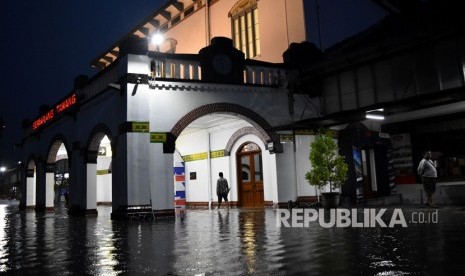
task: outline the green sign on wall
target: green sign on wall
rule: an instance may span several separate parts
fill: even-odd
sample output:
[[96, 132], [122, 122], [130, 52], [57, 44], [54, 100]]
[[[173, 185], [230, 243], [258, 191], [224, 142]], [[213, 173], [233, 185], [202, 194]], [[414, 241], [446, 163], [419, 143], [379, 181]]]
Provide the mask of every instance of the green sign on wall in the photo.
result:
[[149, 132], [149, 122], [132, 122], [132, 126], [131, 131], [134, 132]]
[[151, 132], [150, 135], [150, 142], [153, 143], [166, 143], [167, 139], [167, 134], [164, 132]]

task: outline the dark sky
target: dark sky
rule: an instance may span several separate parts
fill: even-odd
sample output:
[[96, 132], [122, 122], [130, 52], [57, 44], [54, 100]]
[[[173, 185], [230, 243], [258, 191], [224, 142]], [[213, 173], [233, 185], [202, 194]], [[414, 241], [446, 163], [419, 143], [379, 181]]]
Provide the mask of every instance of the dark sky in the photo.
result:
[[[9, 0], [2, 3], [0, 14], [0, 117], [6, 121], [3, 137], [0, 137], [0, 165], [10, 165], [21, 157], [19, 150], [13, 150], [13, 145], [22, 139], [21, 123], [23, 119], [33, 119], [38, 116], [39, 106], [43, 104], [53, 105], [72, 90], [75, 76], [81, 74], [94, 75], [97, 71], [90, 67], [90, 62], [101, 53], [126, 34], [139, 23], [167, 1], [161, 0], [77, 0], [72, 1], [54, 0], [27, 0], [13, 1]], [[383, 17], [386, 13], [369, 0], [320, 0], [321, 35], [323, 49], [366, 28]], [[318, 44], [315, 0], [304, 0], [307, 18], [307, 40]]]

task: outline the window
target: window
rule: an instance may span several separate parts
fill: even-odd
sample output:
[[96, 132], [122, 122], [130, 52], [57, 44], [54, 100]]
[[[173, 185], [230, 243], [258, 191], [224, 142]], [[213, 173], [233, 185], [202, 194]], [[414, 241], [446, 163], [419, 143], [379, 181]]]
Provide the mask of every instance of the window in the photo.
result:
[[176, 16], [178, 17], [173, 18], [171, 22], [171, 26], [173, 26], [180, 22], [181, 18], [181, 16]]
[[191, 7], [185, 10], [184, 13], [184, 17], [186, 17], [193, 13], [194, 11], [194, 6], [191, 6]]
[[259, 26], [257, 4], [256, 0], [251, 1], [249, 0], [239, 0], [234, 6], [230, 13], [234, 46], [238, 49], [244, 52], [246, 58], [253, 58], [260, 55], [260, 45]]

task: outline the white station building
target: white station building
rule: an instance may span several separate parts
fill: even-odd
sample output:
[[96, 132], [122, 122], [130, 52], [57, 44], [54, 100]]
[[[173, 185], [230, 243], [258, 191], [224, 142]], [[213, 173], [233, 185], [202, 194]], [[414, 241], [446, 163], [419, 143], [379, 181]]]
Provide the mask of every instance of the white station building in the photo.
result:
[[[271, 206], [297, 199], [298, 195], [316, 195], [303, 177], [309, 169], [308, 158], [311, 135], [292, 136], [290, 131], [275, 132], [272, 127], [291, 124], [298, 119], [315, 117], [307, 96], [289, 94], [287, 74], [281, 57], [291, 43], [305, 41], [305, 27], [302, 0], [225, 0], [211, 1], [207, 6], [205, 0], [172, 0], [154, 13], [123, 39], [112, 46], [91, 63], [102, 70], [91, 79], [81, 76], [75, 79], [75, 89], [32, 122], [23, 141], [24, 163], [27, 167], [27, 175], [22, 186], [22, 207], [43, 210], [53, 210], [57, 195], [56, 163], [66, 159], [69, 171], [65, 178], [68, 182], [70, 213], [95, 213], [97, 204], [111, 204], [115, 215], [126, 212], [134, 206], [150, 205], [156, 214], [173, 213], [175, 203], [190, 207], [206, 207], [216, 202], [216, 182], [219, 172], [223, 172], [231, 185], [230, 200], [233, 205], [248, 207]], [[159, 35], [165, 37], [155, 45], [151, 41]]]
[[[441, 1], [411, 1], [405, 6], [393, 0], [373, 0], [392, 13], [376, 25], [322, 53], [306, 41], [302, 0], [171, 0], [136, 27], [125, 37], [110, 47], [91, 63], [101, 71], [92, 78], [78, 77], [73, 90], [28, 125], [22, 145], [27, 173], [21, 184], [21, 207], [51, 211], [60, 193], [69, 192], [69, 213], [96, 213], [97, 204], [112, 204], [114, 218], [126, 214], [133, 208], [144, 206], [159, 215], [171, 214], [179, 207], [216, 207], [216, 181], [221, 171], [231, 185], [230, 202], [238, 207], [258, 207], [287, 205], [288, 201], [315, 200], [318, 192], [305, 181], [305, 175], [310, 168], [308, 157], [315, 130], [321, 127], [331, 128], [338, 138], [339, 153], [344, 155], [349, 167], [349, 177], [342, 189], [345, 204], [380, 198], [384, 200], [399, 199], [405, 203], [420, 204], [424, 196], [414, 169], [421, 158], [421, 150], [430, 149], [438, 164], [438, 199], [452, 203], [463, 203], [465, 171], [464, 123], [463, 116], [465, 77], [465, 33], [459, 9]], [[384, 121], [366, 120], [367, 116], [385, 117]], [[428, 18], [436, 18], [433, 25]]]

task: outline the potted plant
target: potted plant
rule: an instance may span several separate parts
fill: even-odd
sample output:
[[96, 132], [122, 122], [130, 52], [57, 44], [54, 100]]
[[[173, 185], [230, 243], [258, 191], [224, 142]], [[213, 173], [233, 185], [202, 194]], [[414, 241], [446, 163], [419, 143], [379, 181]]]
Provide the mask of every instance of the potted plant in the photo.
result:
[[310, 144], [310, 153], [309, 158], [312, 169], [306, 173], [306, 178], [310, 185], [314, 186], [320, 189], [328, 184], [330, 188], [330, 193], [322, 193], [322, 203], [325, 208], [335, 208], [339, 203], [339, 192], [334, 192], [335, 189], [340, 188], [347, 178], [348, 165], [345, 161], [344, 157], [340, 156], [337, 151], [338, 148], [335, 140], [324, 130], [320, 130], [315, 137], [315, 141]]

